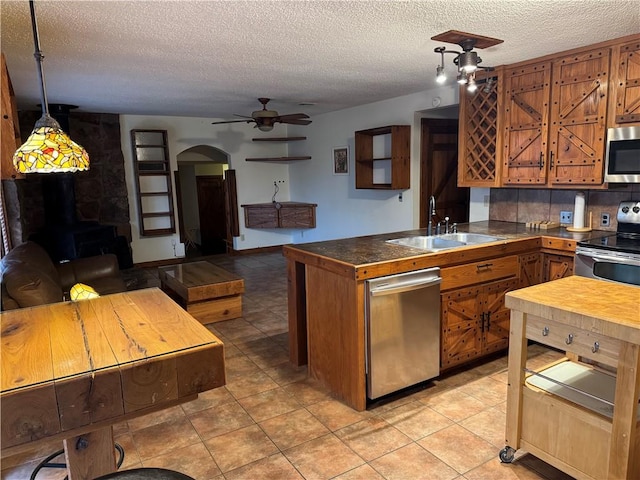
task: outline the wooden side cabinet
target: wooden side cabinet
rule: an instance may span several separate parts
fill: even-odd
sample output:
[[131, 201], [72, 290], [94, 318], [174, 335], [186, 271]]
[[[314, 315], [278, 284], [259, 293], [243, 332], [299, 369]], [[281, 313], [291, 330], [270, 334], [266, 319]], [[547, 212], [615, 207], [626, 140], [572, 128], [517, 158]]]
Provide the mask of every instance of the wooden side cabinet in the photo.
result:
[[640, 124], [640, 39], [614, 47], [612, 59], [612, 76], [611, 80], [612, 86], [611, 91], [613, 99], [610, 103], [609, 127], [633, 123]]
[[355, 176], [357, 189], [410, 189], [410, 143], [411, 127], [407, 125], [395, 125], [359, 131], [355, 131]]
[[1, 54], [1, 120], [2, 124], [1, 131], [1, 151], [0, 174], [1, 179], [8, 179], [23, 178], [24, 175], [16, 171], [13, 165], [13, 156], [16, 150], [20, 147], [21, 143], [18, 118], [15, 98], [11, 82], [6, 65], [4, 54]]
[[292, 229], [309, 228], [315, 228], [316, 224], [315, 211], [317, 204], [297, 202], [271, 202], [273, 203], [251, 204], [242, 205], [245, 215], [245, 228], [288, 228]]

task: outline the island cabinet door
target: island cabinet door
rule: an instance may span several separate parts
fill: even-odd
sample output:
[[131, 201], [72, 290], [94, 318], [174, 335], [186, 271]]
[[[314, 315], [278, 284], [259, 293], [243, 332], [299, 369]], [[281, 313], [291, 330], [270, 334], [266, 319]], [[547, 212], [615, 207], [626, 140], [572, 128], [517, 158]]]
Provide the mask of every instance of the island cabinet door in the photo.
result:
[[442, 330], [441, 341], [441, 369], [447, 369], [453, 366], [467, 362], [482, 354], [482, 341], [480, 317], [482, 302], [480, 296], [483, 286], [456, 289], [441, 295], [441, 326]]
[[483, 307], [481, 315], [481, 330], [483, 334], [483, 353], [487, 354], [508, 348], [510, 318], [510, 310], [505, 307], [505, 294], [510, 291], [519, 288], [519, 280], [514, 278], [495, 282], [485, 285], [482, 297]]

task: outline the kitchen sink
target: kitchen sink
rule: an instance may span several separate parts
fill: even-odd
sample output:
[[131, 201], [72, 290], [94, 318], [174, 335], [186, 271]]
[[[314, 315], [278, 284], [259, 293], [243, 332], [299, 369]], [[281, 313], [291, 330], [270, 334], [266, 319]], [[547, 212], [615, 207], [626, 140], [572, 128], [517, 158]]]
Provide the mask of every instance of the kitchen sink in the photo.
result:
[[468, 233], [455, 233], [433, 236], [415, 236], [389, 240], [385, 241], [388, 243], [434, 252], [465, 246], [492, 242], [502, 240], [503, 238], [489, 235]]
[[466, 244], [479, 244], [492, 242], [502, 240], [505, 238], [482, 234], [468, 233], [453, 233], [451, 234], [447, 234], [441, 235], [435, 238], [441, 238], [465, 243]]

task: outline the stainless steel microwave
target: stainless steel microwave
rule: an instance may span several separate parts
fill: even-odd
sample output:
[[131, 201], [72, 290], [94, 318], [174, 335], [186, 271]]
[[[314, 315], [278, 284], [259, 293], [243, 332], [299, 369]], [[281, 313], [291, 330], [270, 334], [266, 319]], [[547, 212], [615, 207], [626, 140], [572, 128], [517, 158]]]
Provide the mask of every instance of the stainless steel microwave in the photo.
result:
[[609, 128], [607, 136], [606, 151], [605, 182], [614, 183], [640, 183], [640, 126], [630, 126], [626, 127]]

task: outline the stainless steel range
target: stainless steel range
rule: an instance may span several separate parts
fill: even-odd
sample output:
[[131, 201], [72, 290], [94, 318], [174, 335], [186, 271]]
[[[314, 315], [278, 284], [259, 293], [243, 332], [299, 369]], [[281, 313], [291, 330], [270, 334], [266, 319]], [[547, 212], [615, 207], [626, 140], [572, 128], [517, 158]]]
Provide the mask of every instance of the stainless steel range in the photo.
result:
[[626, 201], [620, 203], [617, 213], [617, 219], [618, 225], [616, 234], [584, 241], [578, 242], [576, 250], [575, 266], [574, 273], [578, 275], [640, 286], [640, 201]]

